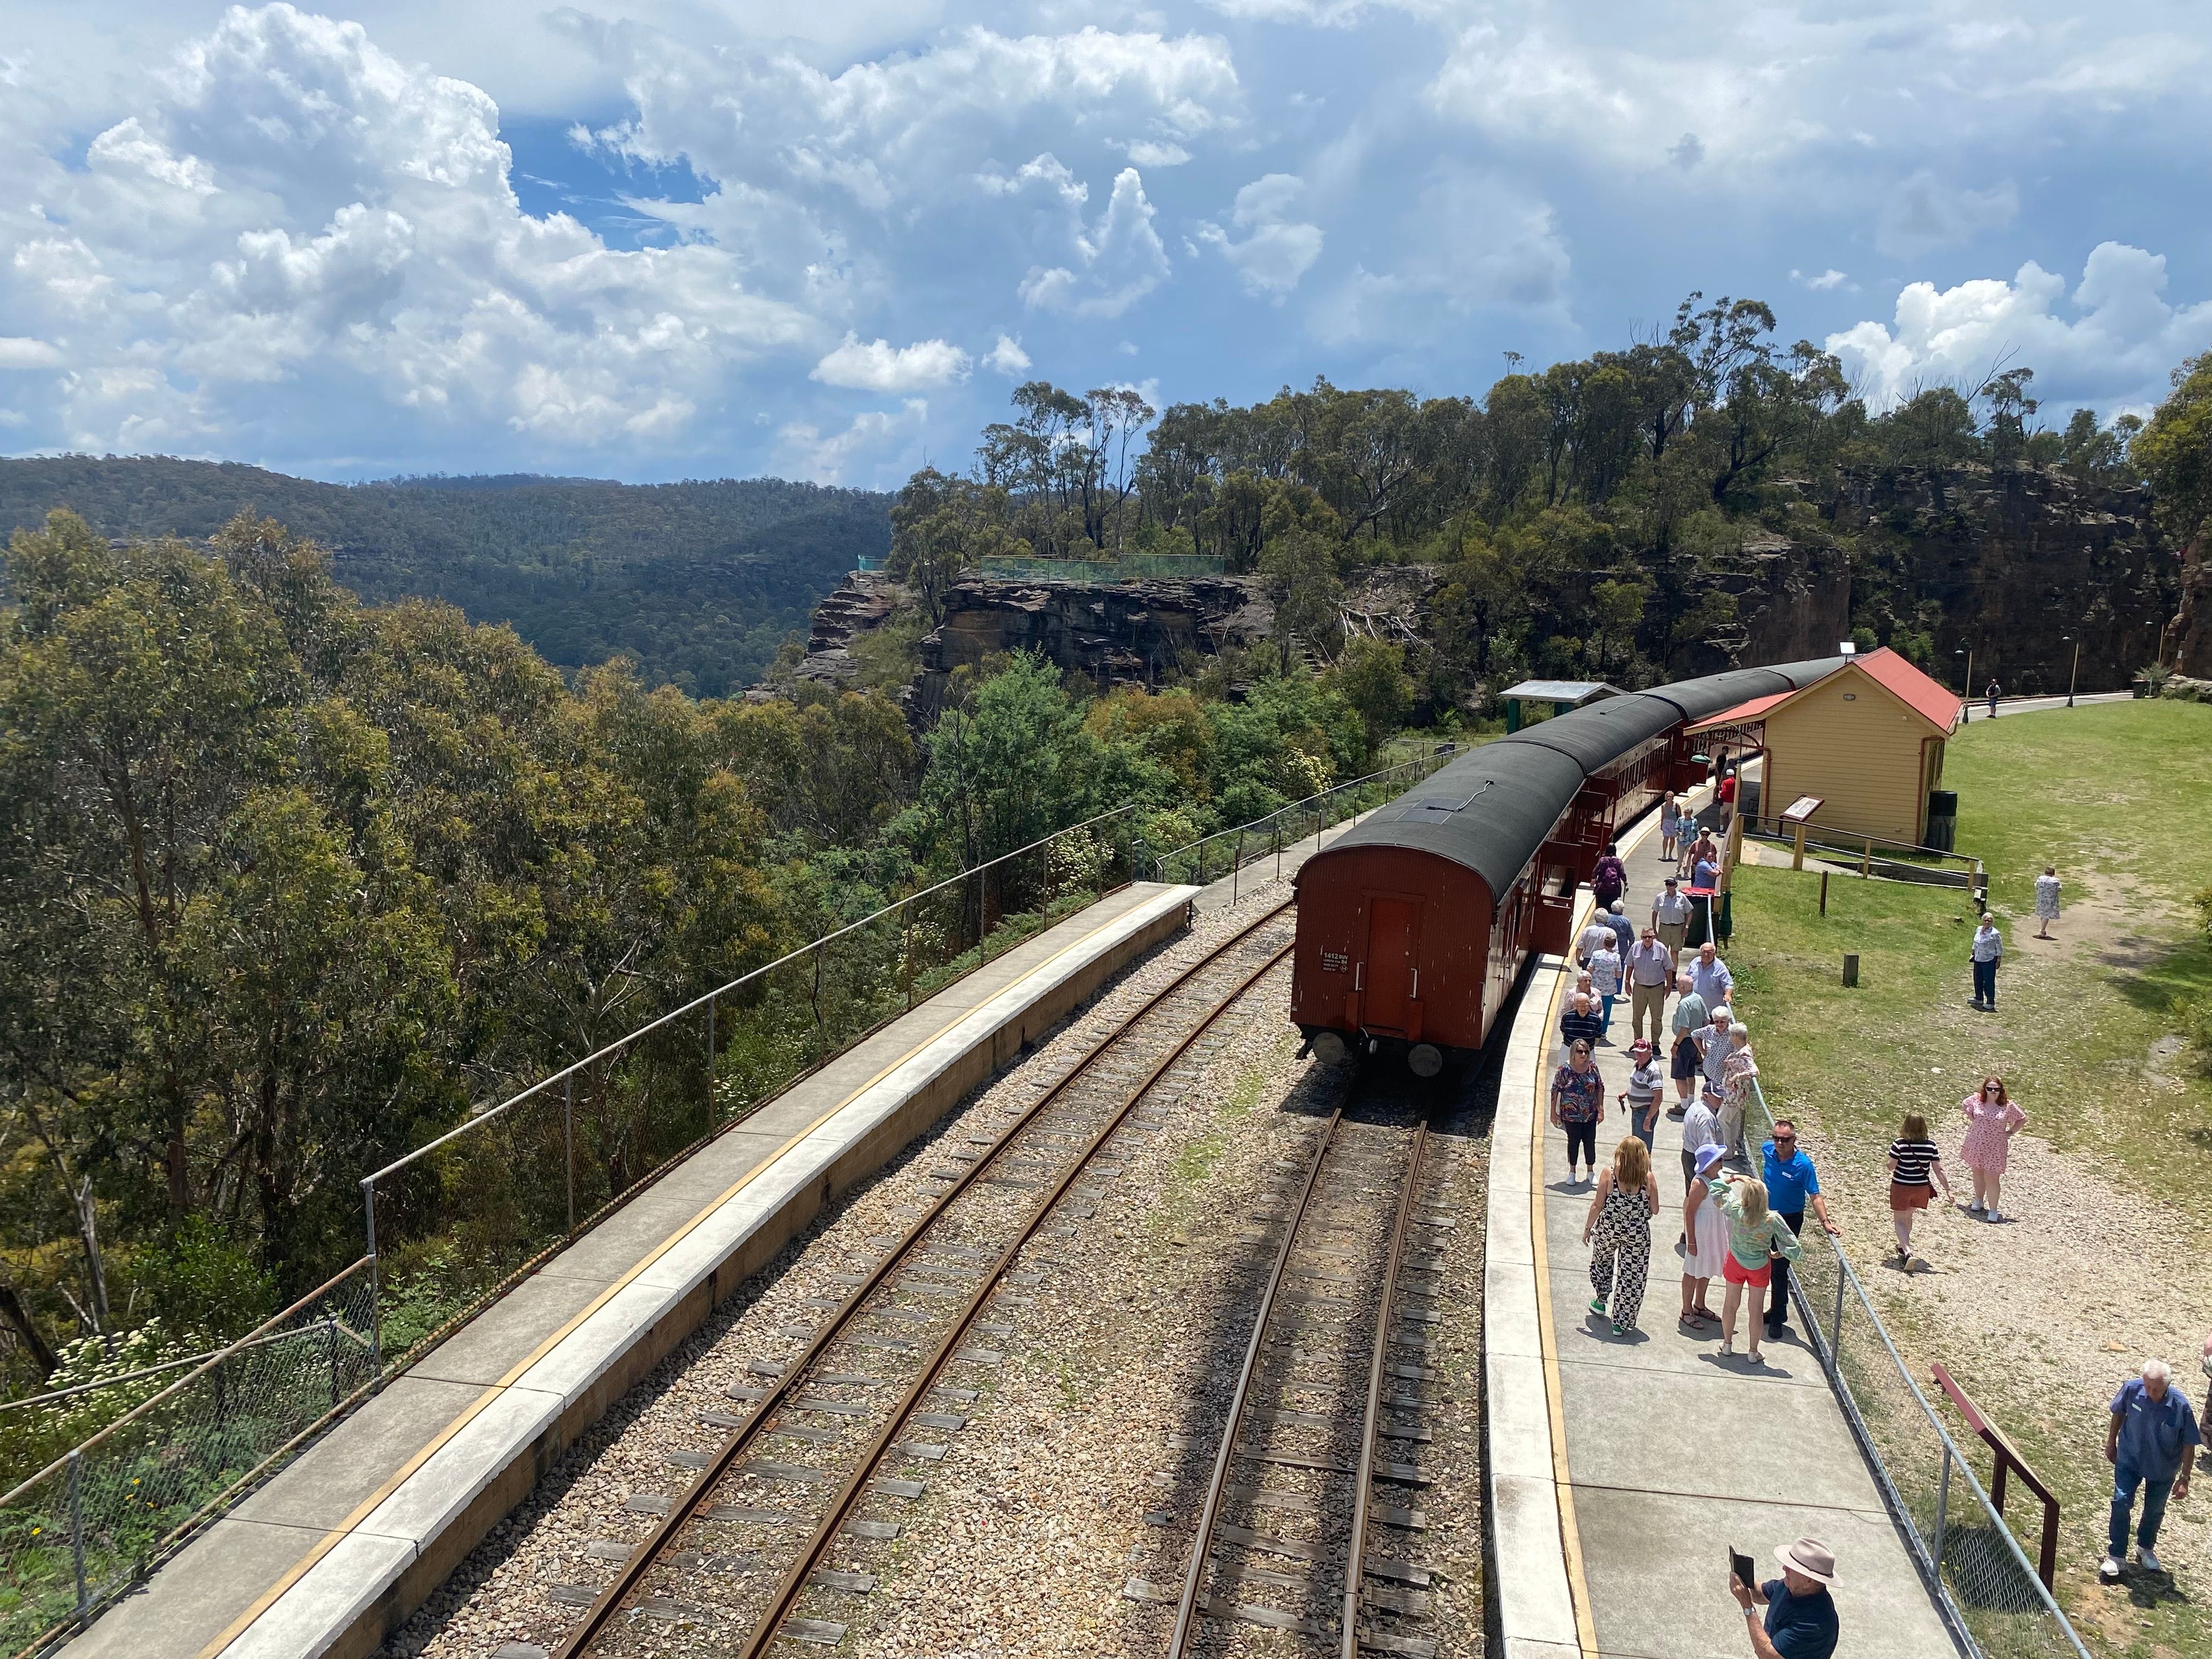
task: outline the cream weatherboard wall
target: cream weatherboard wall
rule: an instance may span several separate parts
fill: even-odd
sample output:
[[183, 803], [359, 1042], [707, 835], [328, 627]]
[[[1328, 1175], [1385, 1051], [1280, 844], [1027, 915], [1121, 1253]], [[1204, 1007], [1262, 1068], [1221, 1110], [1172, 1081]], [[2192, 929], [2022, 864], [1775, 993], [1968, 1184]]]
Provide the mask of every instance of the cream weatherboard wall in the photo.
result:
[[1814, 821], [1825, 827], [1917, 844], [1924, 828], [1926, 793], [1940, 773], [1943, 732], [1863, 672], [1847, 666], [1774, 708], [1765, 720], [1766, 763], [1761, 811], [1771, 815], [1804, 794], [1825, 798]]

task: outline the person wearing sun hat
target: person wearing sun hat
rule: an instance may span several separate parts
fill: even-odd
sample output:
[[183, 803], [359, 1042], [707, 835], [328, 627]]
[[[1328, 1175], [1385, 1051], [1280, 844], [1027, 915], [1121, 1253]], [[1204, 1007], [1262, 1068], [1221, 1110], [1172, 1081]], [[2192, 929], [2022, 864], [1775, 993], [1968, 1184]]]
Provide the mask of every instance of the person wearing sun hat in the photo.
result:
[[[1829, 1589], [1838, 1582], [1832, 1553], [1824, 1543], [1812, 1538], [1801, 1538], [1773, 1553], [1783, 1571], [1782, 1577], [1764, 1583], [1756, 1594], [1730, 1572], [1727, 1580], [1730, 1592], [1747, 1618], [1751, 1650], [1758, 1659], [1832, 1659], [1839, 1640], [1839, 1622]], [[1760, 1599], [1766, 1604], [1763, 1623], [1758, 1609]]]

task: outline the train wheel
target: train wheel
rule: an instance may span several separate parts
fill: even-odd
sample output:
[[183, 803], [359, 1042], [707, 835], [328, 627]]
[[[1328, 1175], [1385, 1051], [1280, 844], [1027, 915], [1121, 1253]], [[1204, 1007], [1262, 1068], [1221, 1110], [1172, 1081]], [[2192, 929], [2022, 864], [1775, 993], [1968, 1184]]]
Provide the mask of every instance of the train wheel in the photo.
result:
[[1323, 1030], [1316, 1035], [1311, 1042], [1311, 1053], [1324, 1064], [1337, 1064], [1346, 1060], [1348, 1050], [1341, 1034], [1333, 1030]]
[[1429, 1079], [1437, 1076], [1443, 1067], [1443, 1054], [1436, 1046], [1425, 1043], [1416, 1043], [1407, 1052], [1407, 1062], [1410, 1069], [1418, 1078]]

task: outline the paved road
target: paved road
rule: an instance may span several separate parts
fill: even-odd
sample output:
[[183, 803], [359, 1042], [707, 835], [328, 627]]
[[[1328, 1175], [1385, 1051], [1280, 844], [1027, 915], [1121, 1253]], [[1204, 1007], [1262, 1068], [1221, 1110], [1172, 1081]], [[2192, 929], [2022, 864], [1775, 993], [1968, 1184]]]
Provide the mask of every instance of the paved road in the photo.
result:
[[[2068, 707], [2068, 700], [2063, 696], [2045, 697], [2001, 698], [1997, 705], [1997, 718]], [[2118, 692], [2076, 695], [2075, 704], [2080, 706], [2128, 702], [2133, 700], [2132, 692]], [[1990, 718], [1986, 700], [1976, 700], [1966, 710], [1970, 723], [1979, 723]]]
[[[1766, 1345], [1765, 1369], [1753, 1369], [1742, 1353], [1747, 1328], [1739, 1318], [1737, 1357], [1722, 1360], [1711, 1328], [1678, 1327], [1681, 1261], [1674, 1243], [1684, 1194], [1678, 1124], [1662, 1116], [1655, 1158], [1662, 1200], [1639, 1328], [1620, 1337], [1589, 1310], [1589, 1249], [1579, 1239], [1592, 1188], [1566, 1183], [1563, 1135], [1545, 1127], [1543, 1214], [1556, 1393], [1564, 1418], [1566, 1475], [1595, 1651], [1583, 1659], [1705, 1659], [1751, 1653], [1741, 1616], [1723, 1588], [1728, 1547], [1754, 1555], [1764, 1577], [1778, 1577], [1771, 1550], [1802, 1534], [1823, 1539], [1838, 1557], [1844, 1651], [1901, 1659], [1950, 1659], [1956, 1650], [1885, 1507], [1815, 1356], [1797, 1334]], [[1598, 1050], [1609, 1113], [1597, 1136], [1602, 1160], [1626, 1131], [1613, 1099], [1626, 1085], [1630, 1015], [1626, 998], [1614, 1007], [1613, 1044]], [[1662, 873], [1654, 836], [1630, 843], [1631, 907], [1648, 904]], [[1718, 1310], [1724, 1287], [1715, 1279], [1711, 1303]]]

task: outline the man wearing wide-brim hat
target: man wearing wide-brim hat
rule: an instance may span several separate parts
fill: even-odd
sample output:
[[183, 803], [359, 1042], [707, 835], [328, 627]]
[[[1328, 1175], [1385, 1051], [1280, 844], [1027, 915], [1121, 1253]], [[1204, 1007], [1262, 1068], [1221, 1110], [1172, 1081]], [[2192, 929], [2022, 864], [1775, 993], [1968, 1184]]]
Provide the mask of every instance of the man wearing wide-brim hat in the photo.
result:
[[[1746, 1615], [1752, 1650], [1758, 1659], [1832, 1659], [1839, 1638], [1839, 1623], [1829, 1589], [1837, 1582], [1833, 1555], [1825, 1543], [1802, 1537], [1774, 1552], [1784, 1577], [1765, 1582], [1756, 1594], [1731, 1573], [1728, 1580], [1729, 1590]], [[1764, 1620], [1759, 1620], [1759, 1605], [1761, 1597], [1766, 1605]]]

